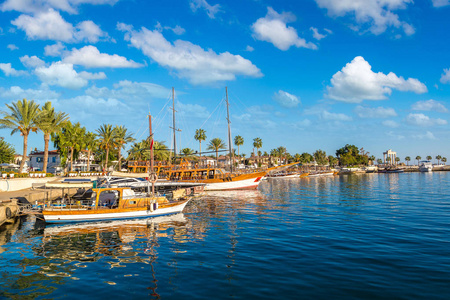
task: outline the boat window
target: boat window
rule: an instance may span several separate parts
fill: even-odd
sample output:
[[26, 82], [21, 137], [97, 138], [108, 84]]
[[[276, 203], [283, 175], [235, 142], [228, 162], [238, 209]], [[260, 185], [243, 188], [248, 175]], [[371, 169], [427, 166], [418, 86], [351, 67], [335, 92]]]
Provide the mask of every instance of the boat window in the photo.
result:
[[214, 177], [214, 170], [210, 170], [209, 173], [209, 179], [213, 179]]

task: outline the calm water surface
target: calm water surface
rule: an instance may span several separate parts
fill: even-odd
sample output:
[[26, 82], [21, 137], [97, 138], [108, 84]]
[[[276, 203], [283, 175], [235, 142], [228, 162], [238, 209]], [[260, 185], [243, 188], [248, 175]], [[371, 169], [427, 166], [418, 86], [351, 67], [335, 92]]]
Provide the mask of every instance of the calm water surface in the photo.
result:
[[25, 299], [103, 299], [107, 298], [192, 299], [286, 299], [315, 298], [330, 299], [343, 298], [450, 299], [450, 171], [429, 174], [371, 174], [356, 176], [322, 178], [278, 179], [262, 182], [259, 191], [243, 192], [212, 193], [194, 200], [187, 206], [184, 214], [151, 220], [114, 222], [64, 226], [47, 226], [28, 217], [0, 231], [0, 298]]

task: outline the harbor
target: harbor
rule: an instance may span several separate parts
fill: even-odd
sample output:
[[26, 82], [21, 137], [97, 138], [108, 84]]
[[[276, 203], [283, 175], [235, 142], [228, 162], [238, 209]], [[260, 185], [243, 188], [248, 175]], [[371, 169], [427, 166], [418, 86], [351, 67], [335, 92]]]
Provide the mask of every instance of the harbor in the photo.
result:
[[257, 190], [245, 191], [210, 192], [190, 201], [182, 214], [151, 219], [58, 225], [48, 225], [32, 216], [23, 216], [0, 231], [1, 278], [2, 284], [1, 297], [57, 298], [76, 288], [78, 296], [88, 298], [127, 297], [158, 299], [183, 297], [195, 291], [196, 298], [272, 298], [282, 293], [288, 298], [296, 298], [300, 289], [303, 297], [327, 297], [332, 294], [339, 298], [387, 297], [392, 298], [435, 298], [436, 293], [447, 295], [450, 291], [448, 260], [446, 254], [450, 213], [448, 206], [449, 171], [430, 173], [374, 174], [288, 179], [275, 179], [262, 182]]

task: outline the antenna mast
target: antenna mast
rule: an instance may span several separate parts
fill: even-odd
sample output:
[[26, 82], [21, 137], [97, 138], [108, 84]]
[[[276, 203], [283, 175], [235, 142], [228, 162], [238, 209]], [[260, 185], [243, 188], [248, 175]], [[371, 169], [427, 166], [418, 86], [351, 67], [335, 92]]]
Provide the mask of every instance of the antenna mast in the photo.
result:
[[228, 130], [228, 137], [229, 149], [230, 165], [230, 169], [232, 173], [233, 171], [233, 166], [234, 156], [232, 152], [232, 142], [231, 133], [231, 129], [230, 125], [231, 123], [229, 115], [229, 108], [228, 93], [227, 86], [226, 88], [226, 100], [227, 112]]

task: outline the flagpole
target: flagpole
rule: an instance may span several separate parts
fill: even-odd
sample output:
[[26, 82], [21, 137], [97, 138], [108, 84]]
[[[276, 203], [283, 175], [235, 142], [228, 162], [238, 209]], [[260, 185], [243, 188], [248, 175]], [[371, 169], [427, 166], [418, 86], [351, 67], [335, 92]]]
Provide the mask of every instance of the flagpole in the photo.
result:
[[151, 182], [152, 182], [152, 194], [154, 197], [155, 191], [155, 182], [157, 179], [154, 173], [154, 154], [153, 145], [154, 143], [152, 129], [152, 118], [150, 114], [149, 115], [149, 121], [150, 145], [150, 149], [151, 161], [150, 166], [151, 170], [149, 174]]

